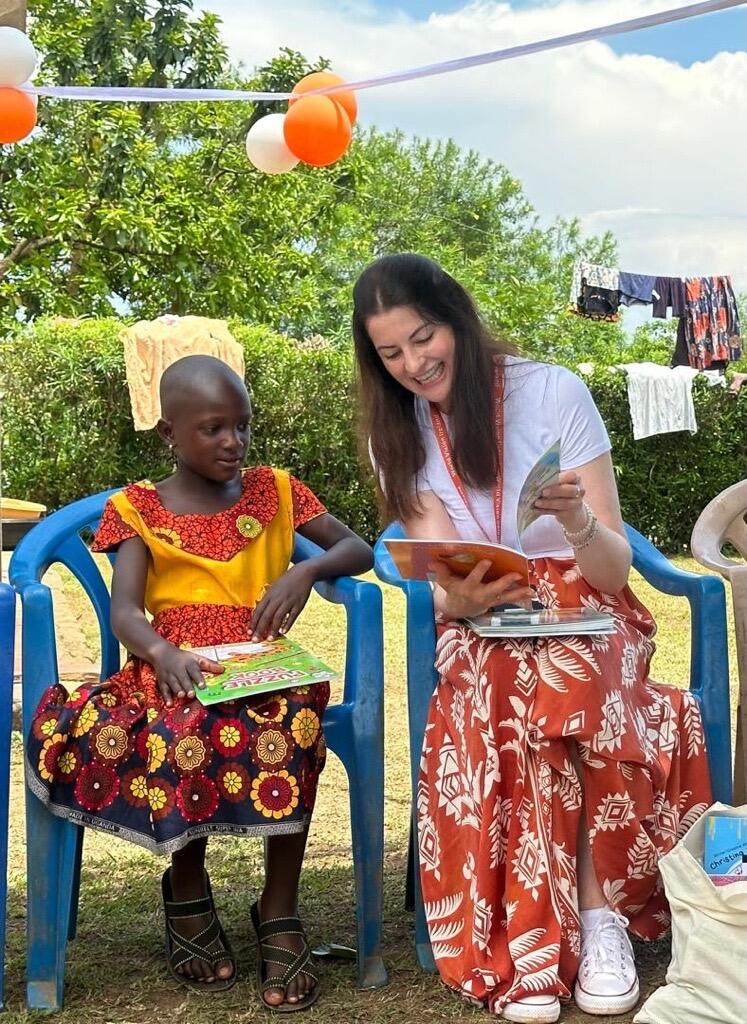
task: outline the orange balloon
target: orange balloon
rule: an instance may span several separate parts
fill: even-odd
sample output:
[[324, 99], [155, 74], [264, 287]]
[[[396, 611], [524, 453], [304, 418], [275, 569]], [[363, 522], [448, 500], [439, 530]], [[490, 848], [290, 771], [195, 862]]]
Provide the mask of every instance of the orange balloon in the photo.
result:
[[320, 95], [303, 97], [294, 102], [285, 116], [283, 128], [286, 144], [293, 154], [305, 163], [314, 166], [326, 166], [336, 161], [347, 149], [351, 141], [352, 131], [349, 118], [343, 107], [328, 97]]
[[[295, 96], [314, 90], [343, 84], [344, 80], [340, 76], [328, 71], [313, 72], [306, 76], [296, 84], [292, 91]], [[349, 118], [351, 126], [356, 123], [357, 115], [357, 101], [353, 91], [341, 91], [328, 96], [341, 105], [345, 110]], [[292, 99], [288, 102], [291, 106], [296, 101]]]
[[37, 119], [37, 110], [31, 95], [14, 88], [4, 87], [0, 89], [0, 144], [10, 144], [18, 142], [27, 137], [36, 125]]

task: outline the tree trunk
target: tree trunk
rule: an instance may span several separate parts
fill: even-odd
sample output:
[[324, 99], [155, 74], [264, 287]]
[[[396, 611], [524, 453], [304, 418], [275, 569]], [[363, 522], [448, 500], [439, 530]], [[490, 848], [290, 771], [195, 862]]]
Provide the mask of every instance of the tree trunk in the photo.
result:
[[0, 26], [9, 26], [17, 28], [25, 32], [26, 27], [27, 4], [26, 0], [0, 0]]

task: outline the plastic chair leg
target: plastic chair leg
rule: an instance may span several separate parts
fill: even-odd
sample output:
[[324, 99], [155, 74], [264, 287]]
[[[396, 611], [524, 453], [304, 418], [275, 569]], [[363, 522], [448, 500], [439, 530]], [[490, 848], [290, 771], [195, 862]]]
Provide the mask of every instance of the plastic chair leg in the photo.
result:
[[0, 1008], [4, 1007], [4, 959], [6, 931], [8, 826], [9, 788], [12, 717], [13, 665], [15, 616], [15, 592], [8, 586], [0, 583], [0, 813], [2, 817], [0, 821]]
[[409, 832], [408, 849], [408, 854], [406, 871], [404, 909], [408, 912], [414, 912], [415, 908], [414, 855], [414, 833], [412, 825]]
[[72, 878], [70, 897], [68, 932], [68, 940], [71, 941], [75, 939], [77, 932], [77, 927], [79, 903], [81, 870], [84, 838], [85, 834], [85, 828], [78, 828]]
[[[358, 964], [358, 985], [361, 989], [382, 987], [387, 984], [388, 978], [381, 954], [381, 942], [383, 903], [383, 766], [375, 751], [366, 751], [366, 744], [358, 740], [355, 744], [355, 755], [347, 761], [343, 760], [348, 776], [350, 800], [353, 857], [356, 891], [356, 909]], [[374, 773], [382, 776], [380, 781], [373, 778]], [[362, 771], [358, 765], [365, 765]]]
[[27, 819], [27, 862], [28, 884], [27, 925], [27, 1004], [30, 1009], [60, 1010], [63, 1000], [66, 951], [71, 920], [71, 896], [76, 863], [82, 846], [79, 837], [80, 828], [51, 814], [33, 794], [27, 791], [26, 807]]
[[411, 824], [411, 858], [408, 858], [408, 872], [412, 869], [412, 890], [415, 913], [415, 942], [417, 959], [422, 970], [429, 973], [436, 973], [435, 961], [433, 956], [424, 906], [420, 879], [419, 860], [417, 846], [417, 833], [413, 810], [413, 820]]
[[406, 876], [405, 910], [415, 913], [415, 935], [416, 953], [420, 967], [424, 972], [433, 973], [437, 970], [432, 951], [424, 908], [420, 883], [418, 857], [415, 838], [416, 834], [416, 826], [413, 821], [410, 830]]
[[[4, 1008], [4, 970], [6, 935], [7, 893], [8, 827], [10, 748], [11, 729], [5, 720], [6, 714], [4, 707], [0, 716], [0, 808], [2, 819], [0, 823], [0, 1009]], [[7, 696], [2, 694], [1, 699], [11, 701], [12, 687], [7, 691]], [[10, 721], [10, 711], [7, 717]]]

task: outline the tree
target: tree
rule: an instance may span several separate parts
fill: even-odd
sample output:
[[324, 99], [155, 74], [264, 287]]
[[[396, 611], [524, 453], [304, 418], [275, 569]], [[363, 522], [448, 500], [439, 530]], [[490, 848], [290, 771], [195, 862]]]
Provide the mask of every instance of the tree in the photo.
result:
[[[28, 319], [43, 312], [108, 314], [116, 296], [136, 309], [144, 304], [141, 283], [158, 274], [170, 279], [169, 307], [179, 313], [192, 304], [192, 296], [212, 274], [225, 232], [213, 217], [232, 188], [232, 175], [240, 170], [236, 156], [228, 167], [222, 157], [230, 150], [240, 153], [240, 141], [254, 107], [242, 104], [106, 104], [42, 100], [39, 132], [25, 144], [4, 150], [0, 173], [0, 303]], [[103, 84], [186, 87], [228, 87], [241, 84], [229, 66], [215, 15], [191, 16], [192, 0], [162, 0], [154, 5], [141, 0], [31, 0], [31, 35], [43, 58], [43, 81], [59, 84]], [[281, 56], [270, 69], [273, 84], [284, 74], [286, 87], [312, 68], [294, 55]], [[225, 223], [233, 207], [230, 202], [219, 218]], [[244, 157], [240, 172], [251, 172]]]
[[[42, 314], [107, 316], [122, 305], [138, 316], [188, 312], [262, 322], [295, 335], [321, 333], [341, 344], [349, 339], [350, 293], [355, 276], [374, 255], [393, 250], [418, 250], [433, 256], [458, 275], [473, 292], [494, 328], [517, 339], [529, 353], [553, 359], [596, 358], [622, 344], [617, 326], [584, 321], [566, 312], [572, 261], [581, 254], [603, 263], [614, 260], [613, 238], [583, 240], [575, 221], [541, 228], [519, 182], [504, 167], [448, 142], [410, 141], [401, 134], [358, 129], [349, 154], [326, 170], [300, 167], [287, 176], [262, 176], [246, 160], [243, 142], [249, 123], [275, 106], [238, 103], [109, 104], [41, 100], [39, 132], [29, 142], [3, 151], [0, 167], [0, 319], [29, 319]], [[215, 15], [194, 16], [190, 0], [30, 0], [31, 35], [43, 56], [43, 80], [55, 83], [238, 87], [285, 91], [307, 72], [326, 66], [286, 49], [248, 78], [230, 66]]]

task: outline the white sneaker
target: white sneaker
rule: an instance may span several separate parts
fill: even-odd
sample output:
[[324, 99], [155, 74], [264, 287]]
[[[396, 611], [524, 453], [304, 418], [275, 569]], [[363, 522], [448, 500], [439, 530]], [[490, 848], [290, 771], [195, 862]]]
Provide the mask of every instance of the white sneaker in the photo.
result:
[[539, 995], [526, 997], [517, 1001], [507, 1003], [500, 1014], [505, 1020], [522, 1024], [554, 1024], [560, 1017], [560, 1003], [557, 997], [549, 995]]
[[582, 1011], [594, 1015], [610, 1015], [624, 1013], [635, 1005], [639, 997], [639, 983], [635, 967], [634, 953], [627, 932], [628, 919], [608, 908], [598, 916], [595, 924], [587, 931], [582, 930], [581, 945], [581, 960], [574, 991], [575, 1002]]

